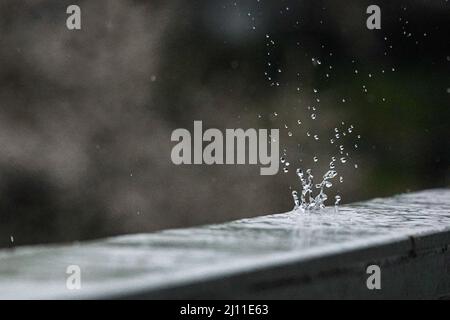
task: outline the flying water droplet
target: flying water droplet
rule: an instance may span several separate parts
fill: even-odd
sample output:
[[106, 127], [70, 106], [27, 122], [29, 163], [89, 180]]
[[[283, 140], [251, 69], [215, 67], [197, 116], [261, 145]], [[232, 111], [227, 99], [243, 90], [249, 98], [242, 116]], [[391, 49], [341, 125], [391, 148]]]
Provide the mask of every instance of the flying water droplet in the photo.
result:
[[341, 196], [337, 195], [335, 197], [335, 206], [338, 206], [341, 200]]
[[294, 190], [292, 191], [292, 195], [294, 202], [295, 205], [294, 210], [298, 208], [300, 205], [299, 197], [298, 196], [298, 192]]

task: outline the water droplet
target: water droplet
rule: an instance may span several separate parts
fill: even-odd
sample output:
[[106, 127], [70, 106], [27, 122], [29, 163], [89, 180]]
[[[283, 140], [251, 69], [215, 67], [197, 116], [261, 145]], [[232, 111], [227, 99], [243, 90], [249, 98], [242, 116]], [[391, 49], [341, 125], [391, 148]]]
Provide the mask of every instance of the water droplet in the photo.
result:
[[300, 204], [298, 196], [298, 192], [294, 190], [292, 191], [292, 195], [294, 202], [295, 207], [294, 209], [298, 208]]
[[289, 131], [288, 134], [289, 137], [293, 137], [291, 136], [293, 135], [291, 131]]
[[316, 156], [314, 156], [313, 159], [314, 162], [318, 162], [318, 157]]
[[311, 114], [311, 119], [315, 120], [316, 118], [316, 114], [312, 113], [314, 114]]
[[341, 197], [338, 195], [336, 195], [335, 198], [335, 206], [339, 205], [340, 201], [341, 201]]
[[346, 163], [347, 161], [348, 160], [344, 157], [341, 157], [340, 159], [341, 163]]

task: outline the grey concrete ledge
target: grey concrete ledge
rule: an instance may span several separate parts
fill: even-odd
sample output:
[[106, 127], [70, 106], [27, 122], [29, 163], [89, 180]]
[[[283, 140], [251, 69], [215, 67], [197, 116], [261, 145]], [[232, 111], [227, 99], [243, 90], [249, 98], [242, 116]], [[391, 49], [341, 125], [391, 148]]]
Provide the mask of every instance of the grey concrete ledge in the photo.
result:
[[[319, 212], [305, 213], [291, 212], [194, 228], [169, 230], [148, 234], [124, 236], [73, 245], [24, 247], [13, 250], [0, 250], [0, 299], [48, 299], [167, 298], [248, 299], [351, 298], [450, 298], [450, 189], [439, 189], [406, 194], [393, 197], [373, 200], [340, 207], [338, 213], [332, 207]], [[77, 264], [81, 269], [82, 286], [80, 290], [67, 290], [66, 285], [66, 267]], [[381, 290], [369, 290], [366, 285], [366, 267], [372, 263], [381, 267]]]

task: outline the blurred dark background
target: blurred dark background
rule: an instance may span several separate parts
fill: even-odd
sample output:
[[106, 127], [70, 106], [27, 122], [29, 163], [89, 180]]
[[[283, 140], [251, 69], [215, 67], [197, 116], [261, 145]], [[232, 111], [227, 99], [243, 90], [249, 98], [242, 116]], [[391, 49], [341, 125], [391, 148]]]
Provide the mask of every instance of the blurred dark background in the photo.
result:
[[[341, 194], [344, 203], [422, 189], [449, 186], [450, 165], [450, 82], [449, 3], [445, 0], [373, 1], [287, 1], [252, 0], [158, 1], [106, 0], [90, 1], [2, 0], [0, 4], [0, 246], [80, 240], [113, 235], [200, 224], [286, 211], [292, 209], [291, 189], [299, 188], [294, 168], [312, 168], [316, 177], [324, 175], [331, 155], [339, 157], [338, 146], [344, 144], [348, 161], [337, 166], [342, 182], [335, 181], [329, 195]], [[281, 169], [277, 176], [259, 176], [259, 166], [174, 166], [170, 159], [172, 130], [182, 127], [192, 130], [194, 120], [202, 120], [204, 127], [227, 128], [280, 128], [281, 151], [291, 164], [287, 173]], [[66, 9], [69, 4], [78, 4], [82, 11], [82, 31], [69, 31], [66, 27]], [[368, 30], [366, 9], [371, 3], [381, 6], [382, 30]], [[335, 128], [348, 134], [331, 145]]]

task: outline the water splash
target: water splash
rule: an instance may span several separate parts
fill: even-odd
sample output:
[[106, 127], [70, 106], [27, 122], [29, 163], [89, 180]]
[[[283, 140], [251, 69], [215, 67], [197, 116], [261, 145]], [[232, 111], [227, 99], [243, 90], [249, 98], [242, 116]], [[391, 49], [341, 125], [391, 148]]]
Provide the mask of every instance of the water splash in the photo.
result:
[[331, 180], [337, 176], [337, 172], [334, 170], [328, 170], [323, 177], [321, 183], [314, 185], [314, 177], [311, 169], [307, 169], [305, 174], [302, 169], [298, 168], [296, 172], [301, 184], [301, 188], [300, 199], [296, 190], [292, 191], [292, 194], [294, 202], [294, 210], [300, 210], [303, 212], [307, 210], [316, 210], [320, 209], [325, 208], [325, 202], [328, 198], [327, 193], [326, 195], [325, 190], [333, 186]]

